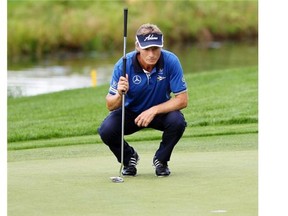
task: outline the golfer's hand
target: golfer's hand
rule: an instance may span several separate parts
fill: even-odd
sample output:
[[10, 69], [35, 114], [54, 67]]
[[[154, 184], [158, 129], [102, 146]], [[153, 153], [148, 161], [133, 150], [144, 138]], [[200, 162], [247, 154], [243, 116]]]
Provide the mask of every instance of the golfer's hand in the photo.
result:
[[139, 115], [137, 117], [135, 120], [135, 124], [139, 127], [147, 127], [154, 118], [156, 114], [156, 111], [153, 107], [143, 112]]
[[118, 84], [117, 90], [120, 95], [122, 95], [124, 91], [125, 95], [128, 92], [129, 88], [128, 76], [126, 73], [126, 77], [121, 76], [119, 79]]

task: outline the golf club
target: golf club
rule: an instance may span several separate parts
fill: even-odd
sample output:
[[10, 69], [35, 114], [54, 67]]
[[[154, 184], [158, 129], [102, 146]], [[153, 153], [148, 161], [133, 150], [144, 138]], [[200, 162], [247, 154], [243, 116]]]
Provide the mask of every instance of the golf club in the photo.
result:
[[[121, 163], [118, 177], [110, 177], [111, 181], [115, 183], [120, 183], [124, 182], [124, 180], [122, 176], [122, 171], [124, 164], [124, 129], [125, 111], [125, 92], [122, 92], [122, 112], [121, 136]], [[123, 69], [122, 76], [126, 77], [126, 48], [127, 30], [127, 26], [128, 12], [128, 8], [124, 8], [124, 36], [123, 55]]]

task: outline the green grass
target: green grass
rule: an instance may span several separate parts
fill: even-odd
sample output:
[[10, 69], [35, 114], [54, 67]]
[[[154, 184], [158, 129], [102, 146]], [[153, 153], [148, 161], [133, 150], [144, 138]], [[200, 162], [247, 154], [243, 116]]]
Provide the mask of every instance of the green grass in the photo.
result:
[[[20, 148], [21, 142], [34, 140], [44, 140], [58, 138], [67, 138], [71, 137], [95, 135], [100, 124], [108, 113], [105, 104], [105, 96], [108, 90], [108, 85], [95, 88], [88, 88], [72, 90], [49, 94], [30, 97], [16, 98], [8, 98], [8, 149]], [[213, 127], [220, 126], [241, 125], [258, 123], [258, 71], [257, 67], [249, 67], [251, 68], [231, 69], [220, 71], [205, 72], [193, 74], [187, 74], [186, 79], [188, 86], [189, 100], [189, 104], [187, 108], [183, 110], [188, 126], [186, 132], [187, 136], [192, 136], [195, 127], [204, 129], [198, 135], [202, 134], [207, 135], [206, 126], [211, 132]], [[220, 133], [237, 133], [237, 128], [233, 132], [229, 131], [229, 127], [225, 127], [227, 131], [217, 132]], [[152, 132], [150, 138], [158, 138], [160, 134]], [[257, 128], [253, 127], [250, 131], [257, 132]]]
[[[41, 140], [32, 140], [16, 142], [10, 143], [8, 146], [8, 150], [18, 150], [38, 148], [52, 147], [63, 146], [75, 145], [96, 144], [102, 143], [102, 142], [99, 136], [95, 134], [96, 135], [79, 136], [62, 138], [58, 138]], [[240, 125], [214, 126], [206, 126], [190, 127], [186, 128], [185, 133], [184, 131], [183, 137], [187, 138], [200, 137], [210, 137], [222, 135], [246, 134], [253, 133], [258, 133], [258, 128], [257, 124], [242, 124]], [[146, 129], [134, 134], [124, 137], [128, 142], [133, 141], [147, 141], [156, 140], [160, 139], [162, 135], [160, 131]]]
[[121, 184], [112, 183], [109, 177], [118, 175], [119, 165], [105, 145], [88, 145], [66, 146], [54, 148], [42, 148], [13, 151], [9, 151], [8, 176], [8, 216], [19, 215], [23, 216], [40, 215], [44, 216], [61, 215], [124, 215], [128, 214], [147, 215], [195, 215], [200, 216], [213, 215], [213, 211], [220, 210], [226, 210], [226, 215], [249, 216], [257, 215], [257, 166], [257, 134], [243, 134], [241, 135], [197, 137], [193, 138], [183, 138], [176, 147], [172, 156], [170, 166], [172, 173], [169, 178], [158, 178], [154, 176], [154, 170], [151, 165], [152, 158], [160, 140], [130, 143], [137, 149], [141, 159], [138, 168], [138, 176], [130, 178], [125, 178], [125, 182]]
[[45, 139], [60, 137], [95, 134], [97, 126], [100, 122], [100, 118], [108, 114], [105, 103], [105, 96], [107, 93], [107, 85], [106, 87], [81, 89], [82, 90], [74, 90], [32, 97], [12, 99], [8, 98], [8, 142], [15, 141]]
[[190, 215], [204, 216], [218, 214], [245, 216], [254, 216], [258, 214], [258, 78], [257, 67], [230, 69], [222, 71], [213, 71], [186, 75], [189, 92], [189, 106], [183, 110], [188, 125], [182, 138], [174, 149], [169, 166], [173, 174], [167, 178], [157, 178], [151, 165], [152, 158], [161, 140], [161, 132], [147, 129], [124, 138], [138, 151], [140, 158], [137, 177], [126, 178], [123, 184], [112, 183], [109, 177], [118, 175], [119, 165], [107, 146], [103, 144], [95, 131], [108, 113], [104, 99], [108, 89], [107, 85], [95, 88], [86, 88], [30, 97], [16, 98], [8, 98], [8, 162], [7, 207], [9, 216], [24, 216], [39, 215], [43, 216], [64, 215], [75, 216], [116, 215], [157, 215], [161, 216]]

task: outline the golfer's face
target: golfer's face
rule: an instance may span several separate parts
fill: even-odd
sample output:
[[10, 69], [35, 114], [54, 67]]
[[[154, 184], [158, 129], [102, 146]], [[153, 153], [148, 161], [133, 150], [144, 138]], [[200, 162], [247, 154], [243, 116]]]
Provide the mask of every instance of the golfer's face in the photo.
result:
[[142, 59], [145, 63], [145, 64], [150, 65], [155, 65], [160, 57], [161, 53], [161, 48], [157, 47], [151, 47], [144, 49], [140, 49], [140, 55]]

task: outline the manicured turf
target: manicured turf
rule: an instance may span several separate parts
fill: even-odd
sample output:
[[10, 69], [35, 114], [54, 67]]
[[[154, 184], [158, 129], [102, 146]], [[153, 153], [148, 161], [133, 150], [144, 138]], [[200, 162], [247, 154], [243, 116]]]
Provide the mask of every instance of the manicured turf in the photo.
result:
[[12, 151], [8, 151], [8, 216], [55, 215], [83, 216], [92, 215], [192, 215], [203, 216], [216, 214], [244, 216], [257, 215], [257, 180], [258, 155], [257, 150], [257, 133], [251, 134], [237, 134], [233, 135], [183, 138], [175, 149], [170, 162], [171, 176], [167, 178], [159, 178], [154, 175], [154, 170], [151, 165], [151, 161], [159, 141], [132, 142], [131, 144], [136, 148], [141, 158], [138, 168], [138, 177], [125, 178], [125, 183], [112, 183], [109, 177], [118, 175], [119, 165], [106, 146], [97, 144], [76, 145], [51, 148], [40, 148]]

